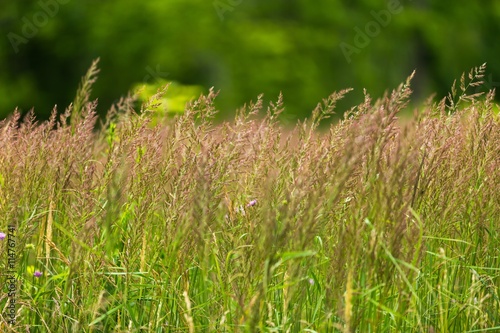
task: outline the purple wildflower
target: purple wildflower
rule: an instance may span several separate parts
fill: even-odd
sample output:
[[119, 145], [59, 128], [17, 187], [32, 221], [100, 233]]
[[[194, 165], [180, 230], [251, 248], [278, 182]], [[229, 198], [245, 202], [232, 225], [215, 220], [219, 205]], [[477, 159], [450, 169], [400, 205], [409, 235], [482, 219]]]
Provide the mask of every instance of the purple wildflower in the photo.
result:
[[247, 207], [251, 207], [256, 205], [257, 204], [257, 200], [255, 199], [251, 201], [247, 204]]
[[0, 240], [1, 240], [5, 239], [6, 235], [5, 233], [1, 232], [0, 233]]
[[42, 276], [43, 274], [43, 273], [39, 271], [35, 271], [34, 273], [34, 277], [36, 277], [37, 278]]

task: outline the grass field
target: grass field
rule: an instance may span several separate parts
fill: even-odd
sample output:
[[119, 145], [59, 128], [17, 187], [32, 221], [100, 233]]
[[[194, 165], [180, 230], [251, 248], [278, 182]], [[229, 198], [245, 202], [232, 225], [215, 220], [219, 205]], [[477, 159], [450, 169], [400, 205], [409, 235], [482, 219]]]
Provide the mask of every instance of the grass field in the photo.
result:
[[332, 114], [336, 103], [347, 91], [337, 92], [320, 103], [311, 117], [291, 130], [280, 127], [279, 118], [285, 107], [280, 99], [266, 108], [261, 98], [239, 110], [233, 122], [214, 123], [213, 91], [190, 105], [182, 116], [160, 118], [149, 110], [157, 97], [139, 113], [132, 111], [133, 100], [125, 98], [113, 108], [100, 126], [94, 110], [96, 103], [87, 99], [97, 71], [94, 66], [84, 79], [73, 106], [45, 122], [36, 122], [31, 114], [21, 120], [18, 112], [0, 124], [0, 230], [1, 308], [0, 332], [443, 332], [500, 332], [500, 121], [492, 91], [484, 95], [467, 94], [481, 83], [485, 67], [476, 68], [459, 80], [447, 99], [425, 105], [403, 124], [396, 120], [410, 99], [409, 81], [376, 102], [369, 97], [328, 128], [319, 125]]

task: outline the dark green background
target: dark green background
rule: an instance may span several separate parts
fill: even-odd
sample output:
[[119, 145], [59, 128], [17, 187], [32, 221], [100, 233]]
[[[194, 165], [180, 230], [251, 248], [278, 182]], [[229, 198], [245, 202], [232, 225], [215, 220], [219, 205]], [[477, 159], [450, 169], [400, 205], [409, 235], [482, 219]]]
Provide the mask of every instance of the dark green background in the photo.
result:
[[[154, 83], [158, 78], [219, 89], [218, 106], [224, 115], [230, 115], [235, 109], [264, 92], [266, 101], [273, 100], [283, 91], [288, 114], [291, 118], [307, 116], [317, 103], [334, 91], [349, 87], [355, 88], [340, 107], [345, 108], [361, 101], [364, 87], [375, 98], [396, 86], [417, 68], [414, 86], [417, 101], [423, 99], [435, 91], [440, 98], [446, 94], [454, 79], [472, 67], [488, 62], [488, 74], [484, 90], [500, 85], [500, 41], [500, 0], [490, 0], [460, 2], [449, 0], [427, 0], [399, 1], [368, 0], [360, 1], [304, 0], [62, 0], [22, 1], [2, 1], [0, 8], [0, 118], [7, 116], [17, 105], [24, 112], [35, 106], [36, 114], [45, 118], [56, 103], [62, 111], [72, 100], [80, 79], [94, 58], [100, 57], [101, 72], [92, 97], [99, 98], [101, 113], [139, 82]], [[368, 45], [356, 44], [357, 31], [373, 28]], [[348, 62], [341, 48], [342, 43], [361, 46]], [[400, 9], [380, 25], [374, 17], [396, 6]], [[13, 35], [26, 38], [13, 48]], [[25, 27], [32, 23], [35, 33]]]

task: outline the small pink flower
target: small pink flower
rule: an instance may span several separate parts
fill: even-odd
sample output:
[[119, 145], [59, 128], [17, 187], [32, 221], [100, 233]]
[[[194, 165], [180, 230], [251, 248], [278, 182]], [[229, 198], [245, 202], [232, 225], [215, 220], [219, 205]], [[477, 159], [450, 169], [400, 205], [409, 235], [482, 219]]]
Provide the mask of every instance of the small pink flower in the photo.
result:
[[0, 233], [0, 240], [1, 240], [5, 239], [6, 235], [5, 233], [1, 232]]
[[251, 207], [256, 205], [257, 204], [257, 200], [255, 199], [251, 201], [247, 204], [247, 207]]
[[34, 277], [36, 277], [37, 278], [42, 276], [43, 274], [43, 273], [39, 271], [35, 271], [34, 273]]

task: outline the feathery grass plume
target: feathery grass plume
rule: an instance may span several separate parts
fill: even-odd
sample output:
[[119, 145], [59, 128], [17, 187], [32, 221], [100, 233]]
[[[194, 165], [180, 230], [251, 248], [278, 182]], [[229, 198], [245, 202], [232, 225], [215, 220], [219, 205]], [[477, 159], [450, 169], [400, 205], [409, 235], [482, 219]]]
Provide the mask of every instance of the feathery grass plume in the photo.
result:
[[71, 108], [71, 114], [70, 121], [72, 129], [73, 134], [75, 130], [75, 124], [79, 121], [82, 116], [83, 108], [85, 108], [89, 102], [92, 89], [92, 85], [94, 84], [97, 79], [97, 76], [100, 70], [98, 69], [99, 57], [92, 62], [92, 63], [85, 75], [82, 79], [77, 91], [76, 95]]
[[[215, 122], [214, 90], [188, 105], [184, 113], [154, 123], [150, 112], [135, 112], [132, 95], [113, 106], [105, 123], [96, 130], [95, 102], [88, 101], [89, 85], [82, 89], [79, 115], [66, 122], [74, 109], [69, 108], [58, 116], [55, 108], [48, 122], [37, 122], [32, 112], [22, 119], [18, 111], [0, 123], [0, 227], [1, 233], [0, 257], [8, 258], [9, 244], [13, 244], [8, 224], [15, 225], [16, 277], [16, 323], [11, 325], [0, 317], [0, 330], [81, 331], [163, 331], [252, 332], [256, 331], [313, 332], [475, 332], [500, 330], [499, 226], [500, 206], [500, 120], [492, 91], [484, 95], [467, 95], [467, 84], [479, 81], [484, 69], [478, 67], [462, 85], [462, 93], [453, 93], [453, 113], [447, 100], [430, 101], [407, 122], [397, 120], [410, 99], [410, 79], [376, 101], [365, 92], [364, 102], [348, 110], [341, 120], [320, 131], [323, 118], [333, 114], [335, 103], [347, 90], [330, 96], [318, 106], [310, 119], [287, 129], [278, 121], [285, 108], [282, 95], [265, 107], [262, 96], [237, 111], [233, 121]], [[8, 307], [9, 298], [0, 296], [0, 308]], [[1, 271], [10, 269], [8, 260], [1, 260]], [[92, 81], [96, 72], [95, 65], [86, 79]]]
[[447, 97], [448, 105], [447, 104], [448, 113], [453, 113], [461, 103], [468, 102], [473, 102], [479, 97], [485, 93], [483, 92], [479, 92], [469, 95], [468, 94], [469, 88], [479, 87], [484, 84], [484, 75], [486, 71], [486, 63], [483, 63], [481, 66], [473, 68], [468, 73], [467, 77], [469, 81], [467, 81], [466, 77], [464, 72], [462, 75], [460, 81], [460, 95], [457, 94], [456, 85], [456, 80], [454, 81], [450, 92]]

